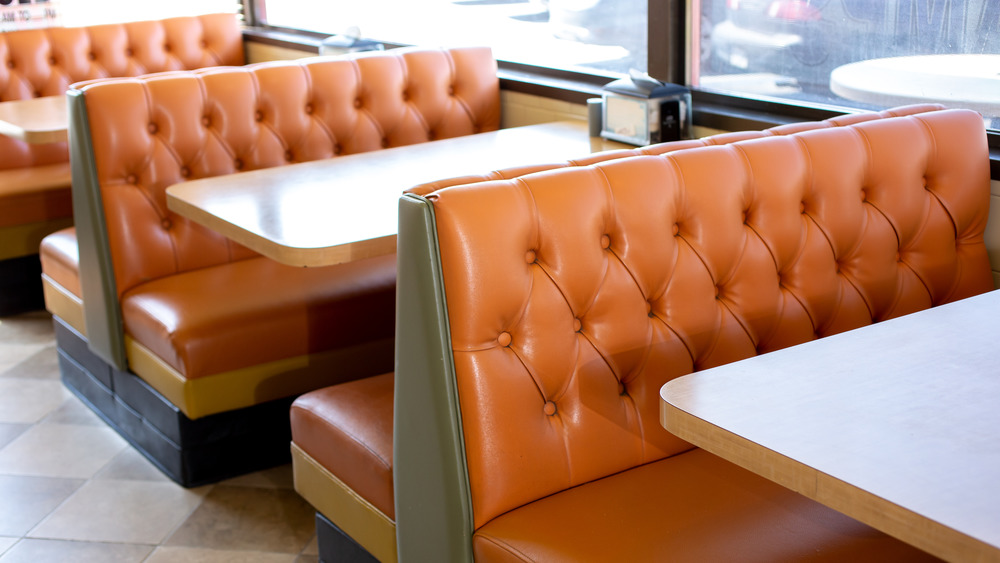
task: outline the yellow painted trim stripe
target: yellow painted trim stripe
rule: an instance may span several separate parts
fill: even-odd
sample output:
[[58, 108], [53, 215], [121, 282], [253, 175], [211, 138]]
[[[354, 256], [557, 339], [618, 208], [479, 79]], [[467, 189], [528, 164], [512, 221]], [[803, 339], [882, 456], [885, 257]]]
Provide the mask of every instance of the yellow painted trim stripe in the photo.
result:
[[63, 320], [82, 335], [86, 336], [86, 331], [82, 299], [66, 289], [47, 275], [41, 274], [43, 293], [46, 310]]
[[291, 446], [294, 484], [297, 492], [318, 511], [383, 563], [395, 563], [397, 559], [397, 551], [394, 521], [358, 494], [292, 442]]
[[299, 356], [189, 380], [143, 345], [126, 334], [125, 339], [126, 355], [130, 370], [144, 380], [192, 419], [251, 406], [313, 390], [342, 381], [336, 374], [350, 372], [352, 363], [378, 355], [393, 354], [394, 339], [390, 338], [353, 347], [316, 354]]
[[0, 227], [0, 260], [3, 260], [38, 254], [41, 240], [48, 234], [73, 225], [73, 218], [58, 219], [4, 227]]

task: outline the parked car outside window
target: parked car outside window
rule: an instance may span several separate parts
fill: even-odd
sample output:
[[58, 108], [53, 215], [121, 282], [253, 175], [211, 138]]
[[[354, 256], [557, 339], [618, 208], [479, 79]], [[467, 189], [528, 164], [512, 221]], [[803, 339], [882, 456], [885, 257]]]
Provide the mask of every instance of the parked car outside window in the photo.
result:
[[932, 54], [1000, 54], [1000, 3], [996, 0], [703, 0], [700, 4], [701, 42], [698, 78], [703, 87], [725, 90], [749, 90], [753, 93], [826, 103], [841, 104], [845, 102], [830, 91], [830, 74], [835, 69], [851, 62], [891, 57]]

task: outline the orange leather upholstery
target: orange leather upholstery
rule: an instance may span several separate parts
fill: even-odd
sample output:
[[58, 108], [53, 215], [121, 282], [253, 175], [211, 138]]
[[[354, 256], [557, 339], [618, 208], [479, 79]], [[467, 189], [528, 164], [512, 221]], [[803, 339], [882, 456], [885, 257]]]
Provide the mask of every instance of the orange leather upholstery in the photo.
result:
[[[291, 415], [294, 447], [301, 451], [295, 459], [297, 487], [316, 508], [373, 553], [388, 551], [369, 530], [381, 521], [367, 522], [344, 507], [349, 503], [323, 503], [345, 487], [388, 519], [394, 519], [394, 506], [385, 507], [385, 498], [394, 495], [391, 472], [385, 472], [385, 464], [391, 462], [392, 433], [381, 430], [392, 421], [392, 394], [386, 395], [384, 387], [361, 389], [356, 381], [305, 394], [293, 404]], [[593, 503], [613, 504], [621, 493], [605, 487], [579, 492], [572, 511], [556, 501], [537, 505], [531, 519], [502, 518], [499, 536], [529, 538], [532, 531], [543, 528], [555, 533], [575, 535], [574, 552], [560, 555], [571, 560], [632, 560], [620, 538], [634, 534], [633, 527], [638, 524], [661, 530], [671, 526], [654, 517], [640, 523], [626, 518], [611, 518], [585, 527], [591, 511], [583, 508]], [[785, 125], [763, 131], [734, 132], [690, 141], [670, 142], [638, 149], [592, 154], [565, 163], [532, 165], [501, 170], [482, 175], [447, 179], [415, 187], [408, 192], [424, 196], [443, 187], [519, 177], [556, 168], [576, 167], [638, 155], [661, 155], [689, 148], [713, 146], [747, 140], [849, 125], [889, 117], [911, 115], [943, 109], [940, 105], [925, 104], [892, 109], [885, 112], [847, 115], [824, 121]], [[899, 546], [852, 520], [783, 491], [712, 456], [700, 454], [686, 459], [693, 465], [684, 474], [702, 472], [725, 473], [751, 489], [766, 490], [780, 510], [801, 525], [803, 511], [817, 515], [819, 523], [816, 529], [799, 528], [805, 546], [821, 538], [823, 525], [849, 536], [859, 533], [871, 537], [869, 547], [876, 560], [880, 544], [891, 551]], [[669, 552], [684, 560], [683, 553], [690, 555], [689, 560], [719, 560], [746, 545], [718, 546], [709, 541], [693, 541], [681, 537], [670, 538]], [[679, 530], [690, 512], [705, 506], [704, 494], [712, 494], [712, 487], [685, 492], [687, 485], [678, 485], [679, 491], [661, 487], [657, 492], [676, 500], [678, 491], [689, 504], [674, 514]], [[533, 553], [532, 560], [561, 559], [548, 549], [544, 540], [519, 542], [516, 548], [521, 553]], [[759, 561], [788, 560], [792, 551], [801, 547], [785, 542], [759, 551]], [[624, 480], [638, 497], [650, 494], [643, 489], [653, 480], [662, 478], [659, 473], [647, 471], [645, 481]], [[485, 552], [506, 548], [489, 547], [495, 540], [492, 531], [483, 534], [480, 548]], [[309, 469], [298, 470], [319, 465], [325, 476], [317, 480]], [[640, 544], [632, 555], [648, 555], [647, 546]], [[395, 541], [389, 555], [380, 556], [381, 561], [395, 558]], [[628, 513], [637, 503], [622, 503], [620, 509]], [[357, 536], [364, 534], [374, 538], [366, 542]], [[834, 560], [841, 555], [836, 550], [828, 555]], [[757, 513], [749, 511], [743, 522]], [[614, 533], [614, 522], [623, 526]], [[656, 426], [649, 431], [662, 433]], [[755, 533], [750, 527], [744, 533]]]
[[[439, 287], [441, 302], [431, 312], [415, 307], [400, 312], [400, 339], [434, 329], [449, 355], [444, 362], [400, 341], [396, 375], [396, 521], [400, 555], [428, 554], [428, 534], [463, 543], [476, 560], [565, 560], [609, 556], [600, 541], [619, 547], [622, 560], [653, 560], [698, 553], [697, 559], [741, 555], [740, 560], [805, 559], [816, 554], [794, 544], [801, 539], [832, 559], [915, 560], [920, 552], [764, 486], [752, 475], [719, 476], [734, 471], [663, 430], [658, 421], [660, 386], [673, 377], [851, 329], [991, 290], [993, 285], [983, 238], [989, 203], [988, 154], [982, 120], [974, 111], [945, 110], [650, 156], [640, 156], [443, 189], [425, 197], [407, 196], [401, 204], [400, 254], [424, 251], [440, 257], [440, 269], [399, 266], [399, 291]], [[456, 440], [461, 472], [441, 490], [421, 497], [422, 489], [441, 479], [421, 468], [435, 467], [433, 458], [405, 445], [431, 428]], [[443, 526], [435, 515], [460, 514], [468, 506], [468, 526]], [[418, 385], [442, 381], [433, 397], [417, 397]], [[436, 416], [451, 399], [457, 404], [447, 425]], [[714, 496], [723, 482], [738, 489], [721, 502]], [[437, 237], [418, 236], [427, 228]]]
[[[395, 277], [394, 258], [390, 256], [322, 268], [296, 268], [278, 264], [166, 209], [166, 187], [181, 181], [343, 155], [497, 129], [499, 125], [499, 92], [495, 61], [487, 48], [406, 49], [337, 58], [314, 58], [75, 84], [73, 93], [85, 102], [96, 176], [114, 277], [104, 280], [119, 299], [125, 338], [130, 345], [130, 367], [192, 418], [291, 395], [337, 381], [377, 373], [391, 367]], [[242, 370], [271, 365], [257, 382], [247, 378]], [[339, 370], [314, 359], [335, 352]], [[294, 360], [296, 376], [274, 365]], [[166, 365], [167, 376], [157, 376], [145, 368]], [[87, 274], [82, 272], [84, 297], [89, 304]]]
[[619, 158], [644, 155], [659, 155], [684, 149], [706, 146], [724, 145], [740, 141], [766, 137], [786, 135], [805, 131], [850, 125], [878, 119], [910, 115], [943, 109], [944, 105], [931, 103], [922, 103], [893, 108], [878, 112], [867, 112], [837, 116], [823, 121], [799, 122], [781, 125], [759, 131], [742, 131], [728, 132], [695, 139], [665, 142], [632, 149], [613, 150], [587, 155], [562, 163], [556, 163], [518, 167], [494, 171], [479, 175], [443, 179], [414, 186], [407, 192], [419, 195], [425, 195], [442, 188], [457, 185], [492, 180], [515, 178], [529, 173], [569, 166], [582, 166]]
[[[131, 76], [170, 70], [192, 69], [217, 65], [240, 65], [245, 63], [240, 25], [234, 14], [212, 14], [198, 16], [73, 28], [53, 28], [4, 32], [0, 37], [0, 101], [63, 95], [72, 83], [99, 78]], [[18, 206], [9, 205], [6, 197], [0, 198], [0, 226], [71, 217], [67, 143], [30, 144], [0, 135], [0, 170], [57, 165], [64, 167], [63, 183], [39, 189], [35, 186], [16, 194], [20, 200]]]

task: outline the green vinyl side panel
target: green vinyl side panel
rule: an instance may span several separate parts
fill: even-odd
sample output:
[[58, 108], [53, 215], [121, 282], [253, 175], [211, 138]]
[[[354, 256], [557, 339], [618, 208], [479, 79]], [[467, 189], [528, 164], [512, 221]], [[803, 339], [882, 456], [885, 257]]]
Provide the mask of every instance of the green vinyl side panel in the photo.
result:
[[72, 89], [68, 92], [69, 126], [69, 147], [71, 167], [73, 211], [79, 250], [81, 290], [83, 294], [85, 322], [89, 347], [94, 353], [119, 370], [126, 370], [123, 329], [105, 221], [103, 202], [98, 181], [85, 98], [83, 91]]
[[432, 202], [420, 196], [405, 195], [399, 201], [399, 227], [397, 243], [397, 298], [394, 418], [394, 484], [398, 555], [401, 563], [434, 561], [473, 562], [472, 545], [473, 522], [460, 412], [434, 213]]

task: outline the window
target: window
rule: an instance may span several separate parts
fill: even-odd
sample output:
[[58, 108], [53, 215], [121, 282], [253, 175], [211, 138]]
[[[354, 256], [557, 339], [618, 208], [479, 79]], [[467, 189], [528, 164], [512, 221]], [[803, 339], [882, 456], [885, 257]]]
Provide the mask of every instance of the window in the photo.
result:
[[237, 0], [175, 0], [171, 2], [138, 2], [134, 0], [102, 0], [98, 2], [89, 2], [82, 0], [2, 0], [0, 4], [0, 31], [55, 26], [85, 26], [98, 24], [157, 19], [179, 16], [202, 14], [216, 12], [238, 12], [241, 8], [241, 3]]
[[421, 45], [490, 45], [499, 60], [567, 70], [612, 75], [627, 73], [631, 67], [646, 71], [646, 0], [385, 0], [377, 2], [349, 2], [325, 0], [258, 0], [256, 18], [268, 26], [297, 29], [332, 34], [357, 34], [364, 38], [398, 44]]
[[983, 0], [694, 0], [690, 80], [704, 90], [740, 96], [840, 108], [874, 109], [926, 101], [981, 111], [992, 129], [1000, 129], [1000, 1]]

